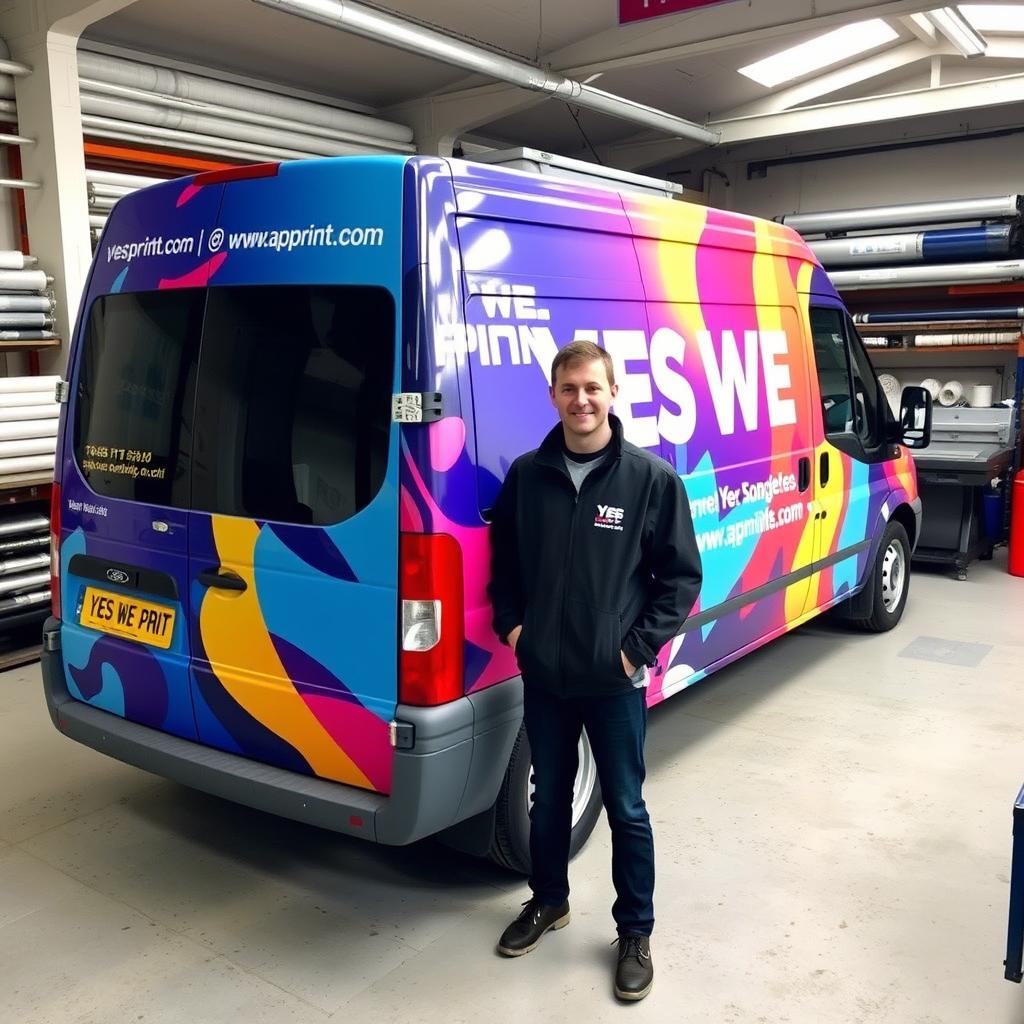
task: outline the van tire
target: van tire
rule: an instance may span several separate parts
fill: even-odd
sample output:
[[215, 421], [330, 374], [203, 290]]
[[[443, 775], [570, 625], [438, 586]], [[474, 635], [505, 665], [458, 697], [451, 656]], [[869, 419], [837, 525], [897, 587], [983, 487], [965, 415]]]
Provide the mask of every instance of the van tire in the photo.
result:
[[[909, 594], [910, 584], [910, 546], [906, 528], [895, 519], [889, 521], [883, 534], [867, 586], [874, 588], [872, 614], [867, 618], [851, 620], [853, 625], [868, 632], [879, 633], [889, 631], [897, 625], [902, 617]], [[894, 594], [894, 588], [898, 589], [898, 594]]]
[[[530, 747], [525, 728], [521, 727], [515, 743], [495, 807], [493, 838], [487, 856], [495, 863], [511, 871], [528, 876], [531, 872], [529, 799], [532, 768]], [[571, 832], [569, 857], [574, 857], [584, 845], [595, 827], [602, 808], [601, 788], [594, 774], [593, 786], [585, 807]], [[582, 742], [589, 745], [584, 732]]]

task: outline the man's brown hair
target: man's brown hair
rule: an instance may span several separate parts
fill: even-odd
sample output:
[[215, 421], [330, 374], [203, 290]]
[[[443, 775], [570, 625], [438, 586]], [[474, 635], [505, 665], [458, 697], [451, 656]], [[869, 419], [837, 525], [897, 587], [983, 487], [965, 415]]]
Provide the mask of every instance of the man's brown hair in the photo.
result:
[[568, 368], [581, 363], [599, 360], [604, 364], [609, 385], [614, 386], [614, 372], [612, 360], [607, 351], [590, 341], [574, 341], [558, 351], [552, 363], [551, 370], [551, 387], [555, 386], [558, 370], [562, 367]]

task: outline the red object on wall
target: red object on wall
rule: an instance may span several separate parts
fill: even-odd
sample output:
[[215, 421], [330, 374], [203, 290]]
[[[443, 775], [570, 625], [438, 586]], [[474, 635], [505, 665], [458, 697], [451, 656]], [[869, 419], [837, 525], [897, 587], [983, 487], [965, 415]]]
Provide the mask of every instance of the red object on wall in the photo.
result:
[[693, 10], [725, 3], [732, 0], [619, 0], [619, 23], [624, 24], [675, 13]]
[[1011, 514], [1009, 544], [1009, 573], [1019, 577], [1024, 577], [1024, 470], [1016, 474], [1013, 484], [1011, 498]]

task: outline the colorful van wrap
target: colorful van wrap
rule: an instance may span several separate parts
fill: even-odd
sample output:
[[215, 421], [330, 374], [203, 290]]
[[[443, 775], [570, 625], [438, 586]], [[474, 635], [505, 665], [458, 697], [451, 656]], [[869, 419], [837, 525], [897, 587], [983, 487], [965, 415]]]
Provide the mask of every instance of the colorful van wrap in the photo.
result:
[[[72, 412], [62, 420], [60, 447], [62, 662], [72, 699], [154, 730], [290, 771], [384, 795], [392, 793], [395, 750], [389, 727], [399, 710], [399, 533], [444, 533], [456, 538], [463, 558], [465, 694], [476, 695], [518, 675], [514, 656], [493, 634], [486, 592], [490, 560], [487, 516], [512, 459], [538, 444], [557, 419], [547, 396], [547, 374], [556, 349], [576, 339], [596, 340], [612, 357], [621, 391], [614, 407], [629, 440], [666, 458], [685, 480], [704, 565], [704, 587], [687, 629], [660, 653], [647, 698], [652, 705], [860, 590], [869, 574], [885, 524], [896, 513], [913, 520], [917, 483], [908, 453], [868, 464], [827, 441], [812, 336], [812, 309], [843, 310], [815, 257], [790, 229], [743, 216], [457, 161], [428, 158], [368, 157], [295, 162], [234, 180], [228, 174], [178, 180], [128, 196], [114, 209], [97, 251], [71, 355]], [[340, 521], [318, 523], [315, 500], [288, 495], [286, 517], [225, 513], [248, 498], [220, 493], [209, 449], [224, 440], [199, 428], [227, 415], [205, 380], [221, 346], [246, 344], [230, 327], [232, 311], [265, 303], [269, 322], [288, 301], [305, 312], [296, 336], [321, 339], [320, 361], [348, 348], [343, 315], [345, 288], [373, 309], [393, 308], [386, 333], [372, 336], [392, 367], [385, 394], [440, 392], [444, 417], [430, 424], [386, 424], [363, 503]], [[123, 295], [139, 295], [136, 323], [175, 321], [184, 340], [154, 328], [154, 347], [189, 353], [177, 377], [138, 378], [128, 355], [126, 384], [112, 395], [149, 430], [171, 386], [185, 395], [174, 466], [116, 436], [80, 438], [78, 416], [95, 384], [82, 376], [96, 316], [116, 337]], [[130, 599], [134, 588], [144, 590], [174, 622], [163, 648], [127, 629], [117, 632], [82, 624], [105, 594]], [[254, 318], [247, 328], [266, 355], [244, 371], [262, 395], [275, 386], [272, 354], [295, 344], [287, 322], [280, 321], [279, 349]], [[115, 476], [176, 471], [167, 504], [125, 499]], [[276, 509], [280, 490], [266, 484], [258, 500]], [[103, 566], [119, 567], [128, 583], [94, 575]], [[151, 294], [176, 290], [182, 301], [164, 306]], [[363, 318], [359, 331], [381, 330], [382, 318]], [[333, 491], [328, 472], [307, 494]], [[240, 452], [261, 425], [246, 421]]]

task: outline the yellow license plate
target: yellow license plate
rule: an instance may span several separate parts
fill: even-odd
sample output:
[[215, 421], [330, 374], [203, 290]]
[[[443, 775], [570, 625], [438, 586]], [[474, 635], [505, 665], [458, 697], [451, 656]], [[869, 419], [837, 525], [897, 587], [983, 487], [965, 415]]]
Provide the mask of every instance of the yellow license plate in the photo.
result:
[[92, 587], [86, 587], [80, 620], [81, 625], [117, 636], [134, 640], [164, 649], [169, 647], [172, 640], [175, 617], [175, 609]]

